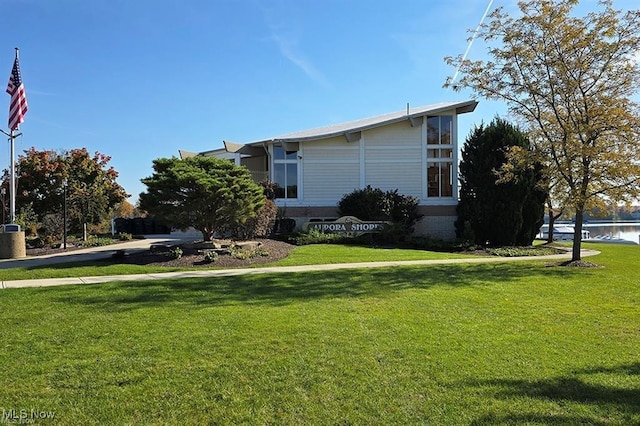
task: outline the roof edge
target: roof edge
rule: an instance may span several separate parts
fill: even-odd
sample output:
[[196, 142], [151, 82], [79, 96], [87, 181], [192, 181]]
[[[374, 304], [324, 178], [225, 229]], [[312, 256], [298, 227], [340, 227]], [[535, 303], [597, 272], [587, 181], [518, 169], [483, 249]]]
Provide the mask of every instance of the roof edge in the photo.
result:
[[[344, 133], [350, 133], [359, 132], [410, 119], [443, 112], [450, 110], [455, 110], [457, 114], [462, 114], [474, 111], [479, 102], [475, 100], [430, 105], [409, 109], [408, 114], [407, 111], [399, 111], [363, 119], [338, 124], [331, 126], [325, 126], [271, 138], [247, 143], [246, 145], [252, 145], [277, 142], [291, 142], [295, 141], [300, 142], [316, 140], [346, 135]], [[306, 132], [311, 132], [315, 130], [319, 133], [306, 136], [300, 135]], [[330, 130], [323, 131], [323, 129], [336, 129]]]

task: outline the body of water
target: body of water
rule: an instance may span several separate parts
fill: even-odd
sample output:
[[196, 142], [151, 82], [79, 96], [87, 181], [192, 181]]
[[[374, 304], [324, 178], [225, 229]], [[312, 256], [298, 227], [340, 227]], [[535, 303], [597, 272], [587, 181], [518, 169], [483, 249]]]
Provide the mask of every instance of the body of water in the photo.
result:
[[600, 235], [609, 236], [620, 238], [638, 243], [640, 243], [640, 222], [633, 222], [599, 223], [591, 222], [583, 225], [585, 229], [591, 233], [592, 238]]
[[[640, 244], [640, 221], [635, 221], [633, 222], [588, 222], [583, 225], [583, 230], [589, 231], [591, 239], [600, 236], [608, 236], [616, 238], [619, 238]], [[573, 223], [562, 222], [554, 225], [556, 228], [561, 227], [573, 227]], [[546, 224], [541, 228], [545, 233], [548, 228], [548, 225]]]

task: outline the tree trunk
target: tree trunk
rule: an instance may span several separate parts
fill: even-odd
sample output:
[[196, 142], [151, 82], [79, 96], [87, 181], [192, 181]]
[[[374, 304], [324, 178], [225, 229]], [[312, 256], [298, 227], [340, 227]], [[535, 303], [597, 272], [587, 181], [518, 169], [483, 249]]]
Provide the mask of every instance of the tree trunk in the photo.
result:
[[552, 242], [553, 244], [553, 230], [556, 217], [554, 215], [553, 209], [549, 207], [549, 217], [548, 232], [547, 243], [551, 244]]
[[575, 223], [573, 240], [572, 255], [572, 261], [577, 261], [581, 260], [581, 245], [583, 222], [583, 207], [581, 207], [577, 209], [576, 208]]

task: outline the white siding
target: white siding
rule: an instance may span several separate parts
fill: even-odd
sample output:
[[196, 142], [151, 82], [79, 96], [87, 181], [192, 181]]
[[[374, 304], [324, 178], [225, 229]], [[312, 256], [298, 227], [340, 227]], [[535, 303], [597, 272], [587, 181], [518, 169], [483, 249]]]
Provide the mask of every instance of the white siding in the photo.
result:
[[360, 187], [359, 180], [359, 169], [358, 164], [305, 164], [304, 189], [304, 196], [306, 201], [327, 201], [333, 204], [337, 203], [343, 195], [347, 194]]
[[342, 196], [360, 187], [359, 167], [359, 154], [360, 150], [358, 142], [347, 142], [344, 137], [338, 137], [315, 142], [305, 142], [303, 150], [303, 167], [304, 173], [303, 182], [305, 202], [327, 202], [331, 204], [336, 204]]
[[395, 147], [412, 147], [415, 149], [420, 149], [421, 143], [421, 126], [411, 127], [409, 120], [397, 123], [388, 126], [372, 129], [365, 132], [366, 145], [366, 149], [374, 148], [378, 147], [387, 149]]
[[366, 185], [370, 185], [375, 188], [380, 188], [384, 190], [393, 190], [398, 189], [400, 194], [408, 195], [420, 198], [422, 193], [421, 164], [419, 161], [411, 163], [391, 163], [367, 164], [365, 176]]
[[398, 189], [400, 193], [421, 198], [422, 192], [422, 126], [411, 127], [410, 123], [406, 121], [392, 125], [367, 131], [364, 136], [365, 184], [385, 190], [391, 190]]

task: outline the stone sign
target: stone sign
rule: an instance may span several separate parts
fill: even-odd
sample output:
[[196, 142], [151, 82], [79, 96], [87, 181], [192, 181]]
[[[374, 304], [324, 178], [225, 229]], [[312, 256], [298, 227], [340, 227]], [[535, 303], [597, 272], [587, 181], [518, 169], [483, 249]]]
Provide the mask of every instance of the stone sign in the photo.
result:
[[338, 233], [348, 235], [358, 236], [367, 233], [380, 233], [386, 225], [390, 224], [390, 222], [384, 221], [364, 221], [352, 216], [344, 216], [334, 221], [326, 222], [308, 222], [303, 225], [303, 230], [306, 231], [313, 229], [326, 233]]

